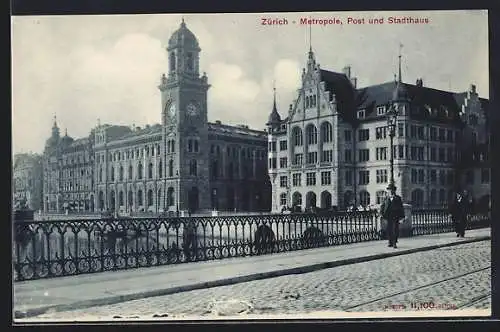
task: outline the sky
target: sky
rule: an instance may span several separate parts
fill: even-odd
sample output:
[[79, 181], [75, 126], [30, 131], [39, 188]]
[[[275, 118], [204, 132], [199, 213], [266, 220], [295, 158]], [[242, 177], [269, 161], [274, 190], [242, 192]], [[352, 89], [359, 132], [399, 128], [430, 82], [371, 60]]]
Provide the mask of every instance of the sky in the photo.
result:
[[[198, 39], [201, 48], [200, 71], [206, 71], [211, 87], [208, 93], [208, 121], [218, 120], [228, 124], [246, 124], [255, 129], [264, 129], [273, 101], [273, 83], [276, 88], [277, 109], [284, 117], [300, 86], [301, 71], [307, 60], [307, 53], [310, 44], [321, 68], [339, 72], [347, 65], [351, 66], [352, 75], [358, 78], [358, 88], [391, 81], [397, 71], [399, 50], [401, 45], [403, 82], [414, 84], [417, 78], [422, 78], [425, 86], [462, 93], [475, 83], [480, 97], [489, 98], [488, 29], [487, 11], [416, 11], [412, 12], [354, 12], [226, 14], [190, 14], [59, 16], [20, 16], [12, 18], [12, 128], [14, 153], [42, 152], [46, 140], [50, 135], [55, 114], [62, 133], [75, 138], [87, 136], [97, 123], [143, 126], [160, 122], [160, 92], [157, 87], [162, 73], [167, 73], [168, 67], [165, 47], [172, 33], [178, 29], [182, 18]], [[340, 19], [343, 24], [319, 25], [300, 25], [300, 17]], [[397, 17], [428, 18], [428, 24], [388, 24], [390, 16]], [[262, 26], [262, 18], [287, 18], [288, 25]], [[384, 24], [368, 24], [368, 18], [384, 18]], [[365, 24], [348, 24], [348, 17], [365, 20]]]

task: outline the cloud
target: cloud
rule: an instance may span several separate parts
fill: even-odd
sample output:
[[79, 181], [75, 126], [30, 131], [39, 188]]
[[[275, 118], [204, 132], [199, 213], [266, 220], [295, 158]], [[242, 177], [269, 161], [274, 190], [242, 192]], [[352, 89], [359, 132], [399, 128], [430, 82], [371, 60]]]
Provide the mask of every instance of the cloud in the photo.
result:
[[[180, 15], [115, 15], [100, 16], [14, 17], [12, 23], [12, 61], [13, 148], [15, 152], [30, 150], [41, 152], [52, 127], [52, 117], [56, 113], [62, 132], [66, 126], [70, 135], [76, 137], [87, 136], [99, 117], [102, 123], [141, 124], [160, 122], [160, 93], [157, 87], [162, 73], [167, 71], [166, 43], [180, 23]], [[382, 16], [395, 15], [425, 16], [432, 18], [430, 25], [330, 26], [313, 27], [312, 35], [313, 47], [317, 60], [324, 69], [339, 71], [346, 65], [350, 65], [360, 87], [392, 80], [397, 67], [398, 43], [403, 41], [403, 79], [410, 83], [423, 76], [425, 86], [443, 89], [466, 90], [470, 83], [475, 83], [481, 96], [488, 97], [488, 26], [486, 12], [447, 12], [377, 13]], [[307, 27], [298, 25], [264, 27], [259, 24], [262, 14], [184, 15], [188, 26], [197, 37], [201, 46], [200, 71], [206, 71], [212, 88], [208, 90], [209, 106], [209, 119], [234, 124], [244, 123], [255, 128], [263, 128], [272, 106], [274, 79], [276, 83], [278, 111], [284, 117], [300, 86], [301, 67], [305, 66], [309, 44]], [[374, 16], [373, 12], [321, 13], [317, 17]], [[303, 13], [282, 13], [275, 16], [285, 16], [290, 21], [308, 15]]]

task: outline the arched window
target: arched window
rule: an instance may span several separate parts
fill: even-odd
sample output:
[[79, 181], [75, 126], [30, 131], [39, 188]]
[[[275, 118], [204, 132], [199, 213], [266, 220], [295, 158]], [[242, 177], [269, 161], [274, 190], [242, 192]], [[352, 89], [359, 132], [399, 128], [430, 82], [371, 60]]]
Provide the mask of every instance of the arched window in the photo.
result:
[[313, 124], [309, 124], [306, 128], [306, 132], [307, 144], [309, 145], [313, 144], [317, 144], [317, 128]]
[[344, 207], [348, 207], [354, 204], [354, 196], [352, 191], [346, 191], [344, 194], [343, 201]]
[[167, 191], [167, 206], [171, 206], [175, 205], [174, 202], [174, 189], [173, 187], [169, 187]]
[[111, 168], [111, 181], [114, 181], [115, 179], [115, 171], [113, 165]]
[[169, 162], [169, 165], [168, 176], [171, 177], [173, 176], [173, 161], [172, 158]]
[[119, 173], [119, 180], [122, 181], [123, 181], [124, 173], [123, 165], [122, 167], [120, 164]]
[[102, 166], [99, 170], [99, 182], [103, 182], [103, 171]]
[[147, 200], [148, 206], [152, 206], [154, 205], [153, 202], [153, 190], [149, 189], [147, 195]]
[[139, 162], [137, 169], [137, 177], [138, 179], [142, 179], [143, 175], [143, 166], [141, 162]]
[[369, 192], [365, 191], [361, 191], [359, 194], [360, 198], [360, 206], [361, 204], [364, 208], [365, 207], [369, 205], [370, 205], [370, 196]]
[[158, 164], [158, 168], [159, 178], [162, 178], [163, 176], [162, 161], [160, 160]]
[[128, 172], [128, 176], [129, 180], [132, 180], [133, 176], [133, 169], [132, 165], [129, 165]]
[[153, 163], [149, 163], [148, 168], [148, 178], [151, 179], [153, 178]]
[[301, 206], [302, 204], [302, 197], [301, 193], [297, 192], [294, 192], [292, 196], [292, 202], [293, 206]]
[[124, 195], [123, 191], [120, 191], [119, 194], [119, 206], [123, 206], [124, 204]]
[[305, 108], [309, 108], [310, 106], [310, 101], [309, 96], [305, 96]]
[[192, 70], [194, 69], [194, 64], [193, 53], [188, 51], [186, 59], [187, 63], [187, 69], [191, 71]]
[[141, 189], [139, 189], [137, 193], [137, 201], [139, 206], [142, 206], [143, 204], [143, 193]]
[[160, 187], [157, 192], [157, 205], [159, 209], [161, 205], [160, 205], [162, 201], [162, 190]]
[[333, 138], [333, 133], [332, 126], [330, 122], [323, 122], [321, 125], [321, 139], [323, 143], [325, 143], [332, 142]]
[[423, 190], [419, 189], [414, 189], [411, 194], [412, 206], [415, 208], [422, 208], [423, 206], [423, 201], [424, 195]]
[[196, 176], [197, 174], [197, 161], [193, 159], [193, 160], [190, 161], [190, 165], [189, 170], [191, 176]]
[[174, 52], [171, 52], [170, 55], [170, 71], [175, 71], [176, 69], [176, 57]]
[[294, 146], [302, 146], [303, 144], [303, 140], [302, 129], [299, 127], [294, 127], [292, 131], [293, 143]]
[[129, 189], [128, 196], [128, 204], [129, 208], [132, 208], [133, 206], [133, 192], [130, 190]]

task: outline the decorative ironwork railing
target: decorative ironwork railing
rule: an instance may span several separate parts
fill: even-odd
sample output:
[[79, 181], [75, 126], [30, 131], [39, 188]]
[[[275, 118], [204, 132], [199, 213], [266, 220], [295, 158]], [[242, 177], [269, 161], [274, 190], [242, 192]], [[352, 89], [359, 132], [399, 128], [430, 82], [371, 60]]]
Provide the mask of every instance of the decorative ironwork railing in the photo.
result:
[[[431, 210], [427, 209], [428, 210], [413, 210], [411, 215], [412, 221], [412, 229], [411, 236], [434, 234], [438, 233], [453, 232], [455, 229], [451, 216], [447, 210], [439, 209], [435, 209]], [[479, 214], [471, 214], [467, 216], [466, 225], [466, 229], [476, 229], [490, 226], [490, 217], [489, 213], [481, 213]]]
[[[358, 212], [335, 212], [311, 214], [285, 214], [234, 216], [153, 218], [135, 218], [28, 221], [14, 222], [13, 260], [14, 264], [14, 280], [19, 281], [142, 267], [146, 267], [195, 261], [200, 261], [274, 253], [382, 239], [382, 234], [377, 211]], [[447, 212], [440, 210], [412, 211], [412, 236], [453, 231], [453, 224]], [[488, 215], [469, 216], [468, 229], [490, 226], [490, 220]]]
[[359, 212], [350, 214], [320, 215], [303, 214], [291, 215], [268, 215], [172, 218], [146, 218], [99, 220], [78, 220], [27, 222], [15, 222], [15, 239], [13, 251], [15, 280], [24, 280], [151, 266], [179, 263], [190, 261], [200, 261], [232, 257], [273, 253], [373, 240], [380, 238], [376, 212]]

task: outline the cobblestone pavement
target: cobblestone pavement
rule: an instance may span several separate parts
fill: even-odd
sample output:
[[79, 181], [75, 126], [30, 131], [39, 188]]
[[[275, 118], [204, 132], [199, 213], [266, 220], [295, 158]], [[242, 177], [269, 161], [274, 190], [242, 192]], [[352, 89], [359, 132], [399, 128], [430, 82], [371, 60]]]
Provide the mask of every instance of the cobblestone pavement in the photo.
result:
[[132, 301], [111, 305], [57, 313], [48, 313], [35, 318], [62, 319], [83, 317], [91, 315], [96, 318], [111, 317], [120, 318], [133, 317], [145, 319], [162, 315], [172, 317], [193, 316], [230, 315], [250, 313], [255, 314], [268, 314], [305, 313], [327, 310], [349, 312], [383, 311], [394, 310], [414, 310], [487, 309], [491, 308], [491, 241], [472, 243], [356, 264], [337, 267], [304, 274], [291, 275], [207, 289], [186, 292]]

